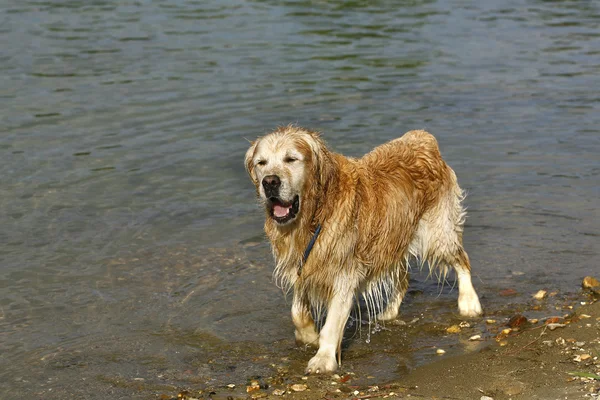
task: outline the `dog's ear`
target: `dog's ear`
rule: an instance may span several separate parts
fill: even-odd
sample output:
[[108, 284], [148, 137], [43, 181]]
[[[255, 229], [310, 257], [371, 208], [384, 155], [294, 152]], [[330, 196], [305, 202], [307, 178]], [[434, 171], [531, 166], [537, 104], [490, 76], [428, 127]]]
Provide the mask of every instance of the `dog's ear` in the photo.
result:
[[246, 170], [254, 184], [257, 185], [258, 181], [255, 174], [254, 168], [254, 164], [253, 159], [254, 155], [259, 139], [258, 139], [252, 142], [251, 143], [250, 147], [247, 151], [245, 157], [245, 166]]
[[332, 156], [325, 143], [320, 137], [319, 133], [313, 132], [309, 132], [310, 136], [310, 146], [313, 154], [315, 169], [316, 167], [316, 173], [318, 177], [320, 186], [324, 187], [333, 175], [334, 170]]

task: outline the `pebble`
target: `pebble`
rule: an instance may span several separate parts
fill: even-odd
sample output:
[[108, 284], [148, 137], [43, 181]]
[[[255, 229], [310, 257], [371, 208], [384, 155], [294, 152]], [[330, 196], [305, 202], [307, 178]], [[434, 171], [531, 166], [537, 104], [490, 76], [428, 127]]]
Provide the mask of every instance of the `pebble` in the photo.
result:
[[461, 332], [461, 330], [460, 326], [456, 325], [452, 325], [446, 329], [446, 332], [452, 334]]
[[481, 335], [478, 334], [476, 335], [471, 336], [468, 340], [471, 341], [476, 341], [481, 340]]
[[600, 282], [595, 278], [591, 276], [586, 276], [583, 280], [582, 284], [583, 288], [591, 288], [598, 287], [600, 286]]
[[461, 323], [460, 321], [459, 327], [462, 328], [469, 328], [471, 327], [470, 323], [466, 322], [467, 321], [462, 321]]
[[445, 354], [446, 352], [445, 350], [441, 349], [437, 349], [436, 352], [436, 354], [441, 355]]
[[539, 290], [538, 292], [533, 295], [533, 298], [537, 300], [541, 300], [545, 298], [547, 293], [547, 291], [545, 290]]
[[228, 384], [227, 387], [231, 389], [235, 388], [236, 385], [234, 384]]
[[580, 354], [582, 355], [578, 355], [575, 357], [575, 361], [578, 362], [587, 360], [591, 358], [591, 355], [589, 354]]
[[527, 318], [522, 315], [518, 314], [514, 316], [509, 320], [508, 325], [512, 328], [521, 327], [527, 323]]
[[274, 389], [272, 392], [273, 395], [277, 396], [281, 396], [285, 394], [286, 392], [285, 390], [279, 389]]
[[260, 389], [260, 384], [258, 381], [254, 380], [252, 381], [251, 381], [249, 386], [246, 387], [247, 394], [252, 392]]
[[547, 324], [548, 329], [550, 329], [552, 331], [558, 328], [562, 328], [566, 326], [566, 324], [554, 323], [549, 323], [551, 324]]
[[488, 324], [495, 324], [496, 322], [496, 320], [492, 319], [487, 319], [486, 322]]
[[301, 392], [307, 390], [307, 385], [303, 384], [293, 384], [292, 386], [291, 384], [291, 389], [296, 392]]
[[492, 397], [486, 396], [481, 396], [480, 400], [494, 400]]

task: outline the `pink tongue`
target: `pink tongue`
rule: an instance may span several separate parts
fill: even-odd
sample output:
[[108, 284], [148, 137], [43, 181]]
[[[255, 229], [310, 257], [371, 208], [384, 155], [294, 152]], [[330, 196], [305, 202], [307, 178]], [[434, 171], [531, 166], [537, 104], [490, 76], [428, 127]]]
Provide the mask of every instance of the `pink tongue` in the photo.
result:
[[273, 212], [275, 216], [279, 218], [284, 217], [288, 215], [290, 208], [291, 210], [291, 205], [286, 207], [287, 206], [283, 206], [276, 204], [274, 206]]

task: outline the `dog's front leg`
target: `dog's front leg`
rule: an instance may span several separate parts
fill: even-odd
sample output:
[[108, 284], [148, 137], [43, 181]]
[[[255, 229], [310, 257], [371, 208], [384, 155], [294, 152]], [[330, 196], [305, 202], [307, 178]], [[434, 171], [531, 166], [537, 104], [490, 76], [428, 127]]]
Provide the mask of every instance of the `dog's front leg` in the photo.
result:
[[304, 295], [295, 290], [292, 306], [292, 319], [296, 329], [295, 334], [296, 341], [298, 345], [309, 345], [318, 346], [319, 336], [316, 330], [314, 321], [310, 312], [310, 306]]
[[338, 366], [336, 359], [336, 352], [339, 351], [344, 329], [353, 303], [353, 295], [348, 291], [337, 291], [333, 296], [328, 307], [326, 322], [320, 332], [319, 341], [319, 349], [317, 353], [309, 362], [305, 372], [308, 374], [315, 373], [330, 373], [335, 371]]

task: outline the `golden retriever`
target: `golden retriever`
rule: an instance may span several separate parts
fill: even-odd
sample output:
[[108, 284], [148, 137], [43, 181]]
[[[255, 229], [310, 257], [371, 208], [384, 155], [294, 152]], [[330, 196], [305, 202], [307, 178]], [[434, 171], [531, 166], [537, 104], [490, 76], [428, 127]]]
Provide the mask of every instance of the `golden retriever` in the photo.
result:
[[[458, 308], [461, 315], [474, 318], [483, 312], [471, 280], [469, 257], [463, 248], [462, 239], [465, 211], [461, 204], [464, 194], [458, 185], [454, 171], [442, 160], [435, 137], [423, 130], [415, 130], [378, 147], [359, 159], [351, 158], [329, 151], [318, 133], [289, 124], [253, 141], [245, 156], [245, 165], [266, 213], [265, 231], [271, 243], [276, 263], [274, 275], [285, 288], [293, 291], [292, 315], [297, 343], [318, 345], [318, 352], [308, 363], [305, 373], [331, 373], [338, 367], [344, 328], [355, 300], [363, 296], [370, 313], [377, 312], [379, 320], [394, 320], [408, 285], [408, 262], [412, 256], [444, 276], [450, 267], [455, 270], [458, 282]], [[326, 312], [325, 322], [318, 333], [313, 317]]]

